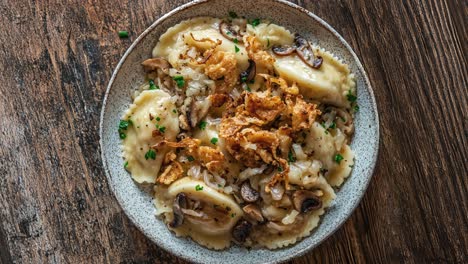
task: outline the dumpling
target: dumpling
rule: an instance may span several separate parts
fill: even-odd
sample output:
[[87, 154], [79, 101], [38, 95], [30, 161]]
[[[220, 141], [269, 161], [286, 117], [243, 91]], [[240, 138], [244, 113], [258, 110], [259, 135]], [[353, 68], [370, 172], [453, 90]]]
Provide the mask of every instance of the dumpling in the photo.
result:
[[[348, 145], [343, 143], [341, 131], [338, 131], [337, 135], [335, 136], [325, 130], [319, 123], [315, 122], [310, 129], [310, 131], [307, 135], [306, 140], [306, 145], [303, 150], [308, 153], [313, 153], [313, 157], [321, 161], [324, 169], [328, 170], [327, 178], [332, 186], [337, 186], [341, 185], [345, 178], [348, 177], [351, 172], [354, 161], [354, 154]], [[342, 159], [340, 158], [336, 159], [336, 155], [341, 155]]]
[[[128, 163], [127, 169], [130, 171], [134, 180], [139, 183], [154, 183], [159, 172], [166, 151], [162, 150], [157, 152], [149, 148], [159, 142], [163, 135], [167, 140], [174, 141], [179, 131], [179, 123], [177, 113], [172, 112], [175, 107], [175, 98], [173, 98], [167, 93], [161, 90], [147, 90], [140, 93], [126, 112], [123, 117], [124, 120], [131, 120], [131, 125], [127, 128], [126, 137], [123, 141], [123, 157]], [[161, 133], [161, 137], [154, 136], [152, 132], [157, 130]], [[151, 151], [154, 151], [154, 156]]]
[[289, 45], [293, 42], [294, 38], [293, 34], [288, 30], [281, 26], [269, 23], [262, 23], [254, 27], [251, 24], [247, 25], [247, 32], [251, 35], [256, 36], [257, 38], [262, 44], [266, 48], [268, 48], [277, 45]]
[[[185, 177], [173, 183], [167, 190], [167, 196], [173, 200], [179, 193], [184, 193], [188, 199], [194, 201], [198, 209], [190, 210], [184, 214], [184, 221], [182, 225], [173, 229], [178, 236], [189, 236], [197, 242], [210, 248], [217, 249], [222, 249], [230, 246], [232, 228], [243, 215], [243, 211], [231, 197], [225, 194], [219, 192], [205, 184], [204, 182]], [[172, 221], [174, 215], [167, 215], [167, 220]]]
[[355, 85], [354, 75], [350, 73], [348, 66], [340, 61], [329, 53], [321, 49], [313, 48], [317, 55], [323, 58], [322, 66], [318, 69], [314, 69], [307, 65], [295, 54], [287, 56], [274, 56], [276, 60], [275, 64], [275, 68], [281, 77], [291, 82], [297, 82], [301, 94], [308, 98], [318, 100], [322, 102], [332, 104], [341, 107], [350, 107], [350, 103], [346, 96], [349, 92], [354, 93]]
[[[198, 18], [190, 19], [180, 23], [169, 29], [161, 37], [157, 45], [153, 50], [153, 57], [166, 57], [172, 66], [176, 68], [180, 68], [182, 60], [180, 60], [181, 55], [186, 53], [189, 47], [196, 47], [204, 50], [209, 47], [198, 46], [196, 40], [209, 39], [215, 42], [219, 39], [222, 43], [216, 48], [219, 50], [229, 52], [235, 54], [239, 70], [244, 71], [248, 66], [248, 57], [244, 47], [241, 42], [237, 44], [226, 38], [219, 32], [219, 25], [222, 19], [205, 17], [200, 17]], [[236, 45], [239, 50], [240, 51], [236, 52]]]

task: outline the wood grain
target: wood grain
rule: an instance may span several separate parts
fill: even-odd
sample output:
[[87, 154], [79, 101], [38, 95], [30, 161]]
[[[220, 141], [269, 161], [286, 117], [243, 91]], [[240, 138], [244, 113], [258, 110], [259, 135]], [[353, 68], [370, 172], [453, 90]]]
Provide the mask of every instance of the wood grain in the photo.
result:
[[[101, 103], [110, 74], [131, 41], [157, 18], [186, 1], [141, 0], [97, 1], [0, 1], [0, 109], [0, 263], [7, 263], [170, 263], [184, 262], [155, 246], [130, 223], [109, 190], [101, 164], [98, 130]], [[375, 175], [361, 204], [342, 228], [315, 250], [291, 263], [464, 263], [468, 262], [468, 168], [466, 155], [468, 151], [467, 48], [467, 2], [450, 0], [406, 1], [324, 0], [316, 1], [294, 1], [322, 17], [340, 32], [360, 57], [374, 88], [380, 114], [381, 128], [381, 146]], [[121, 41], [115, 33], [119, 30], [129, 30], [131, 39]]]

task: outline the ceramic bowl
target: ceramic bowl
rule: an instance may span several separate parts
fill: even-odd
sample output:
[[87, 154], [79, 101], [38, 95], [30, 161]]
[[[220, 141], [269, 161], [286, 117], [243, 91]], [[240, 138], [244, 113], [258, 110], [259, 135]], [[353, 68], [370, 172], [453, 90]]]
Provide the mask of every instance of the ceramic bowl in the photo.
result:
[[[113, 74], [105, 94], [101, 116], [100, 131], [100, 140], [103, 164], [110, 186], [123, 210], [135, 225], [150, 239], [159, 246], [177, 256], [190, 261], [206, 263], [277, 263], [301, 255], [317, 246], [339, 228], [353, 212], [365, 192], [372, 175], [377, 158], [379, 138], [379, 124], [376, 104], [371, 86], [361, 63], [347, 42], [328, 24], [312, 13], [294, 4], [280, 0], [258, 0], [254, 1], [234, 0], [202, 0], [188, 3], [173, 10], [156, 21], [138, 37], [122, 57]], [[225, 17], [231, 10], [244, 17], [267, 19], [294, 32], [299, 32], [308, 39], [333, 53], [350, 66], [351, 71], [356, 75], [359, 110], [355, 120], [356, 128], [354, 138], [351, 146], [357, 156], [352, 174], [337, 192], [337, 196], [332, 205], [322, 217], [320, 224], [309, 236], [292, 246], [276, 250], [258, 249], [249, 250], [235, 246], [223, 251], [209, 250], [186, 238], [177, 238], [155, 215], [151, 194], [132, 181], [130, 174], [123, 167], [123, 160], [121, 156], [120, 141], [117, 129], [122, 114], [131, 102], [131, 94], [144, 82], [144, 74], [140, 63], [151, 56], [151, 52], [160, 37], [168, 28], [186, 19], [199, 16]]]

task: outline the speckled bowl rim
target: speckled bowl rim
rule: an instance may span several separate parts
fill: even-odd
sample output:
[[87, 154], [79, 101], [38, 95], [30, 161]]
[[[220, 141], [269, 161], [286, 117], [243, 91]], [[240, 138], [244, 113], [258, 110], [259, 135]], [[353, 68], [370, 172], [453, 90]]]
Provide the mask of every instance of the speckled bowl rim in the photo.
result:
[[[282, 256], [276, 259], [264, 261], [267, 263], [281, 263], [294, 258], [300, 257], [313, 249], [319, 245], [338, 230], [349, 218], [358, 206], [364, 195], [372, 178], [375, 168], [377, 162], [380, 138], [378, 110], [373, 90], [364, 67], [351, 47], [340, 34], [321, 18], [304, 8], [285, 0], [270, 0], [290, 7], [291, 7], [305, 14], [312, 19], [329, 32], [340, 41], [351, 55], [357, 67], [361, 73], [368, 93], [369, 93], [371, 106], [374, 111], [375, 131], [376, 141], [373, 147], [372, 159], [370, 162], [370, 173], [362, 184], [364, 187], [361, 192], [354, 194], [357, 198], [346, 216], [339, 220], [337, 226], [319, 239], [317, 243], [306, 246], [305, 248], [299, 249], [292, 255]], [[213, 0], [195, 0], [178, 7], [157, 19], [153, 24], [140, 34], [123, 55], [113, 72], [105, 93], [101, 111], [99, 128], [101, 155], [104, 170], [110, 187], [120, 206], [132, 223], [147, 237], [154, 243], [165, 250], [187, 261], [195, 262], [199, 263], [199, 260], [194, 258], [189, 254], [178, 254], [155, 239], [142, 227], [136, 221], [131, 214], [128, 214], [126, 208], [123, 207], [122, 197], [117, 194], [107, 163], [105, 155], [103, 151], [104, 147], [103, 138], [103, 128], [104, 118], [108, 96], [118, 73], [129, 55], [138, 44], [144, 38], [164, 21], [173, 15], [197, 5], [212, 1]], [[297, 244], [295, 244], [289, 247], [293, 247]]]

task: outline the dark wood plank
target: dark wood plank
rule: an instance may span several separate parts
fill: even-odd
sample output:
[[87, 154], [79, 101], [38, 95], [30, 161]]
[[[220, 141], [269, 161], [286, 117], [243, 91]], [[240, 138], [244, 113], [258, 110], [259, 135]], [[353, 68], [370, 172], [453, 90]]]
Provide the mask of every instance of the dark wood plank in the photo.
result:
[[[98, 145], [98, 125], [102, 98], [112, 70], [133, 39], [156, 19], [175, 7], [188, 1], [143, 1], [88, 1], [64, 3], [57, 1], [0, 1], [0, 76], [0, 259], [1, 263], [75, 262], [118, 263], [183, 262], [150, 242], [129, 221], [110, 192], [102, 169]], [[466, 46], [467, 1], [353, 1], [349, 0], [317, 1], [295, 1], [323, 18], [339, 31], [355, 50], [361, 59], [374, 87], [381, 118], [381, 148], [376, 172], [362, 203], [342, 228], [315, 250], [291, 263], [401, 262], [418, 263], [462, 263], [468, 261], [467, 144], [468, 127]], [[122, 29], [130, 30], [130, 40], [120, 40], [115, 32]]]

